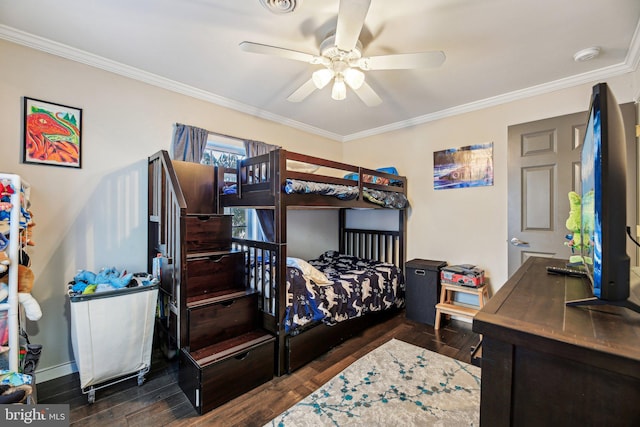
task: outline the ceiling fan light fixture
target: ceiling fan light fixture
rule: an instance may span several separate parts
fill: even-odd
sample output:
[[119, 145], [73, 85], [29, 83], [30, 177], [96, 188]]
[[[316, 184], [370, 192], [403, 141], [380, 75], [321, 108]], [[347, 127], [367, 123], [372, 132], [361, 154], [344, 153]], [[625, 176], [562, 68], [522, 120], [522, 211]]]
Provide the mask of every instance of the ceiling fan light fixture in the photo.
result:
[[364, 73], [358, 70], [353, 68], [346, 69], [343, 74], [344, 80], [352, 89], [356, 90], [360, 88], [364, 84], [365, 78]]
[[346, 97], [346, 86], [343, 78], [341, 75], [337, 75], [333, 84], [331, 97], [335, 100], [344, 100]]
[[[282, 47], [244, 41], [239, 46], [243, 51], [259, 54], [267, 54], [318, 66], [308, 79], [286, 99], [292, 102], [301, 102], [317, 90], [332, 84], [331, 95], [334, 100], [342, 100], [346, 98], [347, 86], [354, 91], [358, 98], [367, 106], [377, 106], [383, 101], [372, 87], [365, 81], [365, 72], [372, 70], [396, 70], [439, 67], [445, 61], [446, 55], [441, 51], [433, 51], [382, 55], [363, 57], [363, 45], [359, 39], [365, 26], [365, 22], [372, 0], [339, 0], [338, 14], [335, 23], [335, 28], [320, 43], [318, 56], [312, 54]], [[268, 9], [275, 12], [291, 12], [304, 0], [258, 0]]]
[[331, 80], [334, 76], [334, 72], [329, 69], [323, 68], [312, 73], [313, 82], [317, 89], [321, 89], [325, 87]]
[[299, 2], [303, 0], [260, 0], [260, 2], [265, 8], [274, 13], [279, 14], [292, 13], [297, 7]]

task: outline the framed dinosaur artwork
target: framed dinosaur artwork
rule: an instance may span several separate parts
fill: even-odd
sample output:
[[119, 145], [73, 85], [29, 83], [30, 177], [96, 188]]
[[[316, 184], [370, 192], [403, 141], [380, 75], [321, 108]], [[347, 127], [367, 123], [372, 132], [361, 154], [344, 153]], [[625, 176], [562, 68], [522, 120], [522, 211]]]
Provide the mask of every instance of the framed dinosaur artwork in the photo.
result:
[[26, 97], [24, 97], [24, 126], [23, 159], [24, 163], [42, 164], [75, 168], [81, 168], [82, 109]]

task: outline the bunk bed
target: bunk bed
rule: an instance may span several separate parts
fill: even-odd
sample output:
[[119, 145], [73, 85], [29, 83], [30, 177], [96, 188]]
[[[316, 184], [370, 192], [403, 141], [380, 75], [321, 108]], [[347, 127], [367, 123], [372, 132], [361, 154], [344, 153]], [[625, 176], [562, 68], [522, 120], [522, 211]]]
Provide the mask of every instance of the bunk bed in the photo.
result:
[[[276, 376], [291, 372], [377, 321], [387, 318], [404, 305], [404, 282], [403, 269], [405, 258], [407, 191], [407, 180], [388, 169], [375, 170], [291, 152], [280, 148], [266, 154], [242, 160], [234, 170], [218, 168], [218, 212], [228, 208], [253, 208], [269, 217], [273, 225], [267, 234], [267, 241], [233, 238], [234, 246], [244, 253], [248, 286], [258, 291], [264, 327], [276, 336]], [[291, 209], [327, 209], [339, 209], [338, 248], [331, 248], [316, 259], [307, 261], [294, 258], [287, 253], [287, 215]], [[391, 209], [396, 213], [390, 216], [398, 223], [380, 230], [362, 228], [349, 217], [354, 211], [364, 209]], [[341, 305], [347, 310], [336, 310]]]

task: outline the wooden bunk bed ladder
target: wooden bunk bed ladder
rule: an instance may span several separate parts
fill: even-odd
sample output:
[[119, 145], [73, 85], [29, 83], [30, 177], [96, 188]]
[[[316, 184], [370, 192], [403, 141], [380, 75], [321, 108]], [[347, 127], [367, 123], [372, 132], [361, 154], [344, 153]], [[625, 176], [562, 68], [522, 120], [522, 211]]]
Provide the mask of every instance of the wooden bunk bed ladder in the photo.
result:
[[[258, 291], [248, 289], [244, 266], [245, 252], [232, 249], [232, 216], [218, 213], [217, 200], [217, 172], [215, 167], [189, 162], [171, 160], [164, 150], [149, 158], [149, 253], [151, 268], [160, 258], [161, 295], [161, 315], [158, 323], [168, 339], [161, 338], [161, 344], [172, 350], [176, 349], [179, 356], [178, 384], [196, 410], [202, 414], [271, 379], [275, 365], [274, 336], [262, 328]], [[262, 258], [268, 258], [263, 249]]]

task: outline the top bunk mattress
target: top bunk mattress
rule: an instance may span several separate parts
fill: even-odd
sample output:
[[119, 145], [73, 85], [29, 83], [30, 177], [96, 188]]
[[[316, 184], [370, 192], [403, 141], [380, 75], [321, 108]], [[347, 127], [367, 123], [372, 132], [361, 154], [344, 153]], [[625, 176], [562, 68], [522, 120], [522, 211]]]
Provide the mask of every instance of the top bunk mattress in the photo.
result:
[[[348, 186], [336, 184], [322, 183], [292, 179], [287, 179], [284, 188], [285, 193], [290, 194], [312, 194], [329, 196], [333, 196], [343, 200], [353, 200], [357, 198], [359, 193], [357, 186]], [[368, 201], [387, 208], [403, 209], [408, 206], [408, 200], [404, 194], [390, 191], [375, 190], [363, 187], [363, 197]]]

